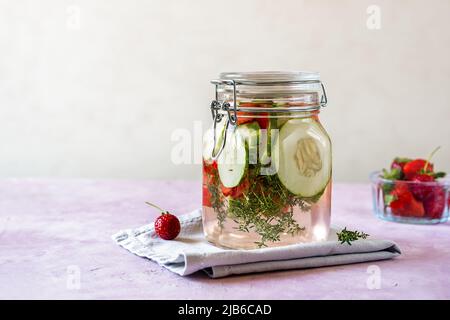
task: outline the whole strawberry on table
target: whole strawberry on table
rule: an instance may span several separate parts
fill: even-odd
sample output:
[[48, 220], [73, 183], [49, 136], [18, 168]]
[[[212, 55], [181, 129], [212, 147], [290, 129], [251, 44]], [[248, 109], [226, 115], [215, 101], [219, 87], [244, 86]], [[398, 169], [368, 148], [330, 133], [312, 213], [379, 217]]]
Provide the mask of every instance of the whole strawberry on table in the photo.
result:
[[[427, 223], [432, 223], [443, 222], [448, 216], [448, 206], [450, 206], [450, 199], [448, 195], [449, 185], [447, 182], [440, 180], [447, 175], [443, 172], [436, 172], [433, 163], [429, 162], [439, 148], [438, 146], [430, 155], [427, 160], [423, 159], [395, 158], [391, 164], [390, 170], [383, 169], [377, 181], [379, 190], [382, 194], [383, 206], [382, 218], [391, 218], [390, 220], [410, 222]], [[381, 211], [380, 205], [375, 211]]]

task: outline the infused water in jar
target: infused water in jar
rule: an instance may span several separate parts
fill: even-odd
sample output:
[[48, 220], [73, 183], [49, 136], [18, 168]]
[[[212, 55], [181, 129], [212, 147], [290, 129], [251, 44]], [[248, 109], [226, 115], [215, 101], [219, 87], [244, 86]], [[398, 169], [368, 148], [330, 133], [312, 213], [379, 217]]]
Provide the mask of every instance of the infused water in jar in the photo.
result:
[[203, 149], [203, 227], [206, 239], [217, 246], [240, 249], [251, 249], [327, 240], [330, 226], [332, 165], [330, 138], [319, 120], [319, 112], [327, 103], [325, 90], [318, 73], [306, 72], [242, 72], [238, 73], [221, 73], [219, 79], [211, 81], [215, 88], [215, 97], [211, 104], [213, 127], [205, 134]]

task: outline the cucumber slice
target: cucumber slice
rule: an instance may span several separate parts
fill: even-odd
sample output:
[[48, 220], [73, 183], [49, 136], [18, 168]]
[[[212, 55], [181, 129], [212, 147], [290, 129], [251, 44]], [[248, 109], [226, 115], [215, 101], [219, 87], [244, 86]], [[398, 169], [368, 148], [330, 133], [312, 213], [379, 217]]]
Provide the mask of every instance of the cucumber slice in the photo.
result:
[[245, 140], [240, 131], [233, 128], [226, 132], [227, 136], [224, 148], [218, 158], [218, 169], [220, 180], [225, 187], [230, 188], [237, 186], [241, 181], [245, 173], [248, 166], [248, 151], [246, 147]]
[[320, 123], [310, 118], [292, 119], [287, 121], [281, 129], [279, 134], [279, 138], [276, 143], [276, 151], [273, 155], [274, 158], [278, 176], [282, 184], [292, 193], [299, 196], [308, 198], [313, 197], [321, 193], [326, 188], [331, 176], [331, 144], [328, 136]]
[[274, 140], [273, 137], [275, 133], [271, 130], [275, 130], [278, 128], [277, 125], [277, 119], [275, 118], [269, 118], [268, 128], [264, 131], [260, 130], [260, 143], [259, 145], [260, 157], [259, 159], [262, 166], [270, 166], [271, 164], [272, 140]]
[[248, 123], [243, 125], [239, 125], [237, 129], [243, 138], [244, 139], [248, 156], [248, 164], [256, 164], [258, 159], [258, 145], [260, 128], [259, 124], [255, 121], [255, 122]]
[[217, 154], [223, 142], [225, 135], [226, 128], [225, 121], [220, 121], [216, 126], [216, 143], [214, 146], [214, 128], [213, 126], [205, 132], [203, 139], [203, 149], [202, 156], [205, 161], [211, 161], [212, 157], [213, 149], [215, 154]]
[[278, 128], [281, 128], [289, 119], [286, 115], [285, 117], [280, 117], [276, 119]]

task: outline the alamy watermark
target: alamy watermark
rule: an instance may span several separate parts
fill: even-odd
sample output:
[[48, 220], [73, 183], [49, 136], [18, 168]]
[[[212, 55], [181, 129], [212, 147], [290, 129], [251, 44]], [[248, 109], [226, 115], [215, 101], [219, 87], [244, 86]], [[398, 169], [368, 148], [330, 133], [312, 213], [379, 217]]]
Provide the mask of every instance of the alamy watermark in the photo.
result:
[[371, 5], [367, 7], [366, 12], [368, 16], [366, 21], [366, 25], [369, 30], [380, 30], [381, 28], [381, 10], [380, 6], [376, 5]]
[[66, 25], [67, 29], [72, 30], [80, 30], [81, 28], [81, 10], [80, 6], [76, 5], [70, 5], [66, 7]]
[[369, 275], [369, 276], [366, 281], [366, 285], [369, 290], [374, 290], [381, 289], [381, 270], [379, 266], [377, 265], [369, 265], [366, 271]]
[[66, 288], [69, 290], [79, 290], [81, 287], [81, 270], [79, 266], [75, 265], [69, 265], [66, 270], [67, 277], [66, 280]]
[[[278, 157], [274, 157], [275, 153], [279, 153], [276, 141], [277, 141], [279, 133], [279, 129], [256, 129], [250, 134], [242, 134], [237, 131], [236, 127], [230, 126], [227, 131], [222, 127], [216, 129], [216, 137], [214, 141], [214, 128], [203, 130], [203, 126], [201, 121], [194, 121], [192, 130], [185, 128], [178, 128], [173, 131], [171, 135], [171, 142], [173, 142], [171, 153], [171, 160], [174, 165], [191, 164], [201, 164], [204, 159], [212, 158], [213, 153], [222, 153], [233, 154], [229, 157], [218, 157], [217, 161], [222, 163], [233, 164], [245, 163], [254, 164], [261, 163], [261, 175], [271, 175], [276, 173], [277, 161]], [[241, 150], [247, 146], [247, 151]]]

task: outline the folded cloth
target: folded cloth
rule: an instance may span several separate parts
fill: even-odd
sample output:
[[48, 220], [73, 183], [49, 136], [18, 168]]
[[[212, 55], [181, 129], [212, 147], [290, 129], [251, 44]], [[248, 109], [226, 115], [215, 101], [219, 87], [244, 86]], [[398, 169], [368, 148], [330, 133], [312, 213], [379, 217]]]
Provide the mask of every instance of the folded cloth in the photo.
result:
[[171, 271], [182, 276], [186, 276], [203, 269], [212, 278], [220, 278], [235, 274], [244, 274], [277, 270], [298, 269], [364, 262], [394, 258], [402, 253], [393, 241], [368, 239], [355, 241], [350, 245], [341, 243], [335, 238], [336, 230], [331, 230], [330, 241], [298, 244], [279, 247], [248, 250], [239, 250], [219, 248], [209, 243], [204, 237], [200, 209], [179, 217], [181, 228], [181, 233], [175, 240], [169, 241], [160, 239], [156, 235], [153, 223], [134, 229], [122, 230], [111, 237], [118, 244], [136, 255], [150, 259]]

